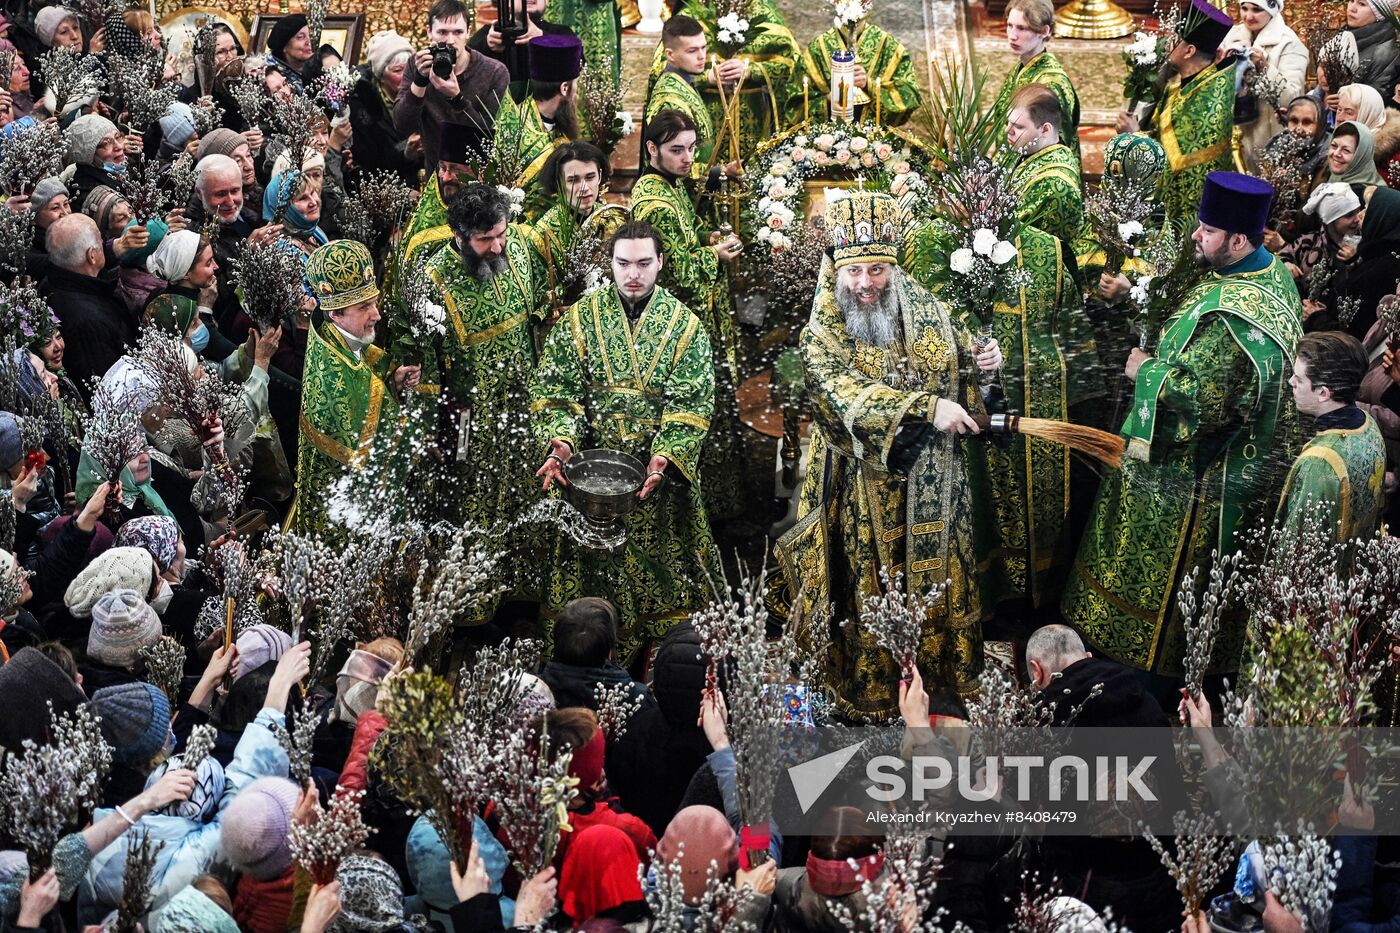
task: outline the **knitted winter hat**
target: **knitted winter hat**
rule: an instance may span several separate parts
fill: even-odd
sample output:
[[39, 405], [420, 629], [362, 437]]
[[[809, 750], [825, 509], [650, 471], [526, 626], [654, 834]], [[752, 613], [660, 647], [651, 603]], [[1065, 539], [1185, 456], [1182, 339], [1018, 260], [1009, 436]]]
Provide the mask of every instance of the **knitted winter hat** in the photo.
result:
[[54, 714], [69, 714], [87, 701], [77, 682], [53, 661], [35, 648], [27, 647], [15, 653], [0, 669], [0, 708], [5, 712], [0, 718], [0, 747], [17, 752], [27, 738], [41, 744], [49, 739], [50, 721], [48, 703], [52, 702]]
[[189, 105], [179, 101], [174, 101], [169, 106], [165, 114], [159, 118], [159, 124], [163, 138], [174, 148], [182, 147], [194, 134], [196, 129], [193, 112]]
[[[197, 822], [205, 822], [214, 814], [226, 788], [226, 775], [219, 761], [210, 755], [202, 759], [195, 770], [196, 784], [189, 798], [170, 805], [167, 811], [177, 816]], [[148, 790], [170, 770], [184, 767], [181, 756], [173, 756], [154, 769], [148, 777], [145, 786]]]
[[97, 223], [99, 230], [105, 238], [113, 209], [124, 200], [121, 194], [115, 189], [107, 185], [98, 185], [93, 187], [82, 203], [81, 209], [84, 214], [90, 217]]
[[36, 212], [46, 206], [49, 201], [60, 194], [67, 196], [68, 192], [67, 186], [62, 179], [55, 176], [43, 179], [35, 186], [30, 196], [30, 208], [32, 212]]
[[85, 114], [76, 118], [64, 133], [67, 147], [65, 163], [75, 165], [88, 165], [95, 164], [96, 150], [105, 137], [117, 131], [117, 127], [109, 120], [97, 114]]
[[279, 660], [286, 651], [292, 647], [291, 639], [288, 634], [267, 624], [259, 624], [250, 627], [239, 635], [236, 644], [239, 662], [236, 680], [269, 662]]
[[234, 867], [257, 881], [268, 881], [281, 875], [290, 867], [291, 859], [288, 838], [292, 814], [302, 793], [292, 781], [281, 777], [264, 777], [254, 781], [236, 795], [225, 811], [221, 824], [221, 846]]
[[22, 423], [20, 417], [8, 411], [0, 411], [0, 470], [6, 470], [21, 460], [24, 456], [22, 436]]
[[1386, 21], [1394, 10], [1396, 5], [1396, 0], [1368, 0], [1368, 3], [1371, 7], [1379, 20]]
[[101, 732], [113, 749], [113, 758], [116, 763], [135, 765], [148, 761], [164, 748], [170, 736], [171, 713], [168, 700], [162, 691], [147, 682], [134, 682], [100, 689], [93, 694], [90, 705], [101, 717]]
[[240, 145], [246, 144], [246, 139], [240, 134], [225, 127], [219, 127], [202, 136], [197, 151], [197, 161], [202, 159], [211, 154], [218, 154], [231, 157]]
[[58, 30], [67, 19], [76, 19], [71, 9], [61, 5], [45, 6], [38, 11], [35, 17], [35, 28], [41, 42], [46, 48], [52, 47], [55, 35]]
[[196, 888], [190, 886], [184, 888], [161, 908], [150, 915], [149, 933], [240, 933], [237, 924], [230, 915]]
[[680, 810], [671, 820], [657, 846], [656, 855], [660, 864], [668, 865], [679, 856], [682, 886], [687, 904], [698, 904], [705, 891], [710, 864], [714, 862], [721, 877], [730, 877], [738, 867], [738, 837], [722, 812], [708, 805], [693, 805]]
[[93, 621], [87, 643], [87, 653], [90, 658], [115, 667], [130, 667], [138, 659], [140, 649], [158, 641], [162, 634], [162, 625], [156, 613], [136, 591], [124, 588], [111, 591], [99, 598], [92, 610]]
[[359, 855], [351, 855], [342, 860], [335, 875], [341, 886], [342, 911], [329, 928], [330, 933], [355, 933], [396, 929], [404, 920], [402, 885], [396, 871], [384, 860]]
[[409, 40], [392, 30], [385, 30], [376, 33], [369, 39], [365, 54], [374, 78], [381, 79], [396, 55], [404, 52], [413, 53], [413, 47]]
[[151, 555], [143, 549], [132, 547], [118, 547], [110, 549], [88, 564], [70, 584], [65, 593], [64, 602], [70, 613], [79, 618], [90, 618], [94, 606], [103, 595], [117, 589], [129, 589], [141, 594], [150, 592], [153, 581], [153, 563]]

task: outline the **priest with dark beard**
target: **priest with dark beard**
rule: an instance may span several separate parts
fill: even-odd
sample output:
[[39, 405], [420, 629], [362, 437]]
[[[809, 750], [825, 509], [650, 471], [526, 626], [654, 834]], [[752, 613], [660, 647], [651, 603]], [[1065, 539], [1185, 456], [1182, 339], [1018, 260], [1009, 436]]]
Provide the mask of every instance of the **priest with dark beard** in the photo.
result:
[[[973, 336], [957, 325], [948, 307], [897, 267], [899, 208], [889, 195], [861, 192], [829, 204], [825, 221], [829, 242], [810, 319], [800, 343], [813, 410], [810, 458], [795, 525], [776, 545], [789, 589], [801, 588], [802, 611], [832, 603], [831, 620], [858, 618], [862, 600], [885, 591], [881, 576], [902, 574], [909, 594], [936, 597], [920, 646], [919, 663], [926, 684], [971, 691], [981, 670], [983, 605], [977, 575], [989, 502], [979, 451], [959, 435], [979, 433], [973, 415], [984, 411], [976, 372], [999, 369], [1003, 357], [995, 341], [975, 351]], [[900, 673], [890, 654], [857, 625], [833, 626], [825, 675], [841, 719], [879, 722], [897, 714]]]
[[446, 315], [445, 329], [426, 350], [424, 381], [440, 384], [445, 425], [441, 446], [446, 455], [445, 475], [436, 478], [437, 516], [458, 525], [468, 521], [482, 529], [499, 531], [512, 522], [524, 506], [538, 497], [534, 485], [527, 388], [534, 361], [535, 331], [548, 307], [549, 276], [538, 236], [528, 227], [509, 223], [510, 197], [493, 186], [472, 182], [465, 184], [447, 208], [452, 240], [433, 256], [426, 268]]

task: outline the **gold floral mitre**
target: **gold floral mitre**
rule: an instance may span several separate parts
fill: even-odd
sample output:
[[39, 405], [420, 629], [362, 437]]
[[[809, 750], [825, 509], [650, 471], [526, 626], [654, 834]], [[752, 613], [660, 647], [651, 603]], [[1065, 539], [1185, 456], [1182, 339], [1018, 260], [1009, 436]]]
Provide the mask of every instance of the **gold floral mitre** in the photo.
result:
[[898, 252], [899, 210], [895, 200], [886, 193], [857, 191], [834, 200], [828, 197], [824, 218], [831, 257], [836, 268], [853, 263], [874, 262], [896, 262]]
[[313, 252], [307, 261], [306, 274], [311, 290], [322, 311], [340, 310], [379, 297], [380, 293], [375, 277], [373, 256], [365, 245], [355, 240], [339, 239], [322, 245]]

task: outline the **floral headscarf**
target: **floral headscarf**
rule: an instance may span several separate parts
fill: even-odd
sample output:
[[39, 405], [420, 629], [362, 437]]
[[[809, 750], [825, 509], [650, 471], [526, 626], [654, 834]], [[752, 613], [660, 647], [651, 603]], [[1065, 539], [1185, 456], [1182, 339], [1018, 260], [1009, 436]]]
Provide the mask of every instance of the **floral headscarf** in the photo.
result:
[[151, 554], [162, 573], [166, 572], [177, 557], [180, 532], [178, 523], [172, 518], [162, 515], [147, 515], [129, 519], [117, 530], [114, 546], [142, 548]]

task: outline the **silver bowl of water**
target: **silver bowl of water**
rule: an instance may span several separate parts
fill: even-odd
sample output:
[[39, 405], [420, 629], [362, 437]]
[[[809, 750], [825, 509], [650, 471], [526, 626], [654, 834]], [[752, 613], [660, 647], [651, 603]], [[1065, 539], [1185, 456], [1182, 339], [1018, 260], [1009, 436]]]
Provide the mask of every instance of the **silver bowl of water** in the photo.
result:
[[646, 467], [639, 459], [621, 451], [603, 448], [579, 451], [562, 466], [567, 485], [562, 486], [564, 498], [582, 515], [603, 546], [612, 549], [626, 539], [623, 519], [641, 503], [637, 496], [646, 478]]

